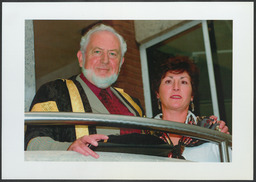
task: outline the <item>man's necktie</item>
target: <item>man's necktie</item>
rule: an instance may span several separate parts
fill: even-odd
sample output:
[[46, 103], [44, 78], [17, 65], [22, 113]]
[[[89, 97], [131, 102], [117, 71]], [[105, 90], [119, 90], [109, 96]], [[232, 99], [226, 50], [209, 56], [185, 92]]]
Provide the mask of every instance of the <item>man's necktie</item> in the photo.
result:
[[[106, 108], [109, 112], [111, 114], [118, 114], [123, 115], [122, 111], [119, 109], [113, 101], [113, 100], [109, 94], [106, 89], [102, 89], [100, 92], [101, 101]], [[120, 132], [121, 135], [131, 133], [141, 133], [141, 130], [135, 129], [122, 128], [121, 127]]]
[[107, 91], [105, 90], [107, 89], [102, 89], [99, 95], [100, 95], [102, 99], [101, 100], [104, 105], [111, 114], [122, 114], [119, 108], [114, 105], [116, 104], [113, 104], [113, 101], [111, 97]]

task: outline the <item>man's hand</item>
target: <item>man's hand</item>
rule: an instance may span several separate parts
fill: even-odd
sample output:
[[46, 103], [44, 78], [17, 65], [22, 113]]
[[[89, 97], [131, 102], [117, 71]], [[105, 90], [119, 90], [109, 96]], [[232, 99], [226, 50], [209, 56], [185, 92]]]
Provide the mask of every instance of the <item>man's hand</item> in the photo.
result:
[[82, 154], [86, 156], [90, 155], [95, 158], [99, 158], [99, 155], [90, 149], [88, 146], [90, 144], [96, 147], [98, 146], [98, 141], [103, 140], [107, 140], [108, 138], [108, 136], [100, 134], [93, 134], [88, 136], [86, 135], [76, 140], [71, 144], [67, 150], [70, 151], [75, 151]]
[[228, 127], [227, 127], [225, 122], [221, 120], [219, 121], [218, 122], [217, 117], [212, 115], [212, 116], [209, 117], [215, 121], [212, 123], [216, 123], [216, 121], [219, 125], [219, 131], [224, 132], [222, 133], [230, 134], [228, 131]]

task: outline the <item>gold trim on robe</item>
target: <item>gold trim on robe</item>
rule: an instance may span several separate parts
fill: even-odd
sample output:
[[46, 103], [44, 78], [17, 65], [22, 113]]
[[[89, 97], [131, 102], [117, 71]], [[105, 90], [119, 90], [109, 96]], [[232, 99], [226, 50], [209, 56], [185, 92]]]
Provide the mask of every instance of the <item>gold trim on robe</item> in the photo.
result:
[[[83, 105], [83, 103], [80, 95], [78, 90], [76, 86], [72, 80], [66, 80], [67, 87], [69, 91], [71, 102], [73, 112], [85, 112]], [[87, 125], [75, 125], [76, 138], [78, 139], [79, 138], [85, 135], [89, 135], [89, 130]]]

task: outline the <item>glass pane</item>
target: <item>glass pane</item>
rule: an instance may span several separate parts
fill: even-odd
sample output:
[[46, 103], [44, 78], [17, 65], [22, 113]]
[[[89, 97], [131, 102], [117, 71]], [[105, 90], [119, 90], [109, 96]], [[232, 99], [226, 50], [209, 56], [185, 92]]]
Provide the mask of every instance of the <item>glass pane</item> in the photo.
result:
[[[172, 56], [182, 55], [183, 56], [187, 56], [194, 60], [200, 71], [199, 86], [199, 91], [197, 95], [194, 99], [195, 109], [195, 115], [212, 115], [213, 113], [211, 96], [208, 72], [206, 60], [205, 50], [202, 29], [200, 24], [188, 30], [155, 45], [147, 49], [147, 53], [148, 65], [149, 73], [150, 85], [152, 85], [152, 80], [154, 76], [154, 72], [153, 69], [156, 65], [161, 63], [165, 57]], [[156, 97], [154, 92], [151, 87], [151, 95], [153, 112], [153, 116], [159, 113]]]
[[226, 122], [231, 132], [232, 130], [232, 20], [220, 20], [218, 21], [208, 21], [209, 32], [211, 44], [213, 61], [218, 98], [219, 107], [220, 113], [220, 118]]

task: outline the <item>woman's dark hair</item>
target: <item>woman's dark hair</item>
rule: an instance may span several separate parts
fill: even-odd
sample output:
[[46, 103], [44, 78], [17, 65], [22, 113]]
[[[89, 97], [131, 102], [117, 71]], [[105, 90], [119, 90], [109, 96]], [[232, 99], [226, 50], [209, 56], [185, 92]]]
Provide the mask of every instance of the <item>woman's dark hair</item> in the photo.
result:
[[177, 74], [185, 72], [187, 72], [191, 79], [192, 91], [192, 95], [194, 96], [197, 91], [198, 87], [199, 74], [199, 70], [198, 69], [192, 60], [185, 56], [175, 56], [177, 57], [173, 57], [169, 58], [162, 64], [156, 69], [155, 73], [156, 75], [153, 82], [153, 87], [154, 91], [158, 93], [161, 82], [162, 79], [166, 76], [167, 72], [177, 73]]

